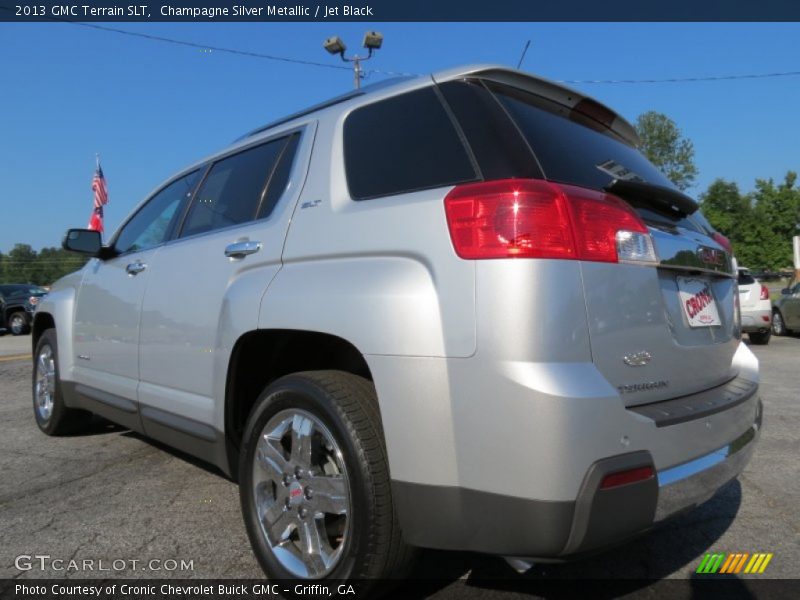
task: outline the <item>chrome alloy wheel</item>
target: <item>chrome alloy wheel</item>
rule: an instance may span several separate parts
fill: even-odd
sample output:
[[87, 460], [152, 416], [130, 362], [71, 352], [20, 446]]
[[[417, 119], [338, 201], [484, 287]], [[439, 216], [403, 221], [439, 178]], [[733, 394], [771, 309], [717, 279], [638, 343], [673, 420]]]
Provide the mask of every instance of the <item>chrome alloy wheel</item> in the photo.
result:
[[51, 346], [47, 345], [43, 345], [40, 349], [36, 362], [35, 395], [35, 404], [37, 413], [42, 421], [47, 421], [50, 417], [52, 413], [54, 400], [56, 376], [55, 369], [55, 361]]
[[260, 434], [253, 461], [253, 485], [254, 503], [261, 532], [275, 557], [281, 565], [295, 576], [314, 579], [324, 577], [336, 567], [344, 551], [350, 527], [351, 506], [349, 481], [341, 450], [329, 431], [320, 420], [308, 412], [297, 409], [288, 409], [278, 413], [270, 419]]

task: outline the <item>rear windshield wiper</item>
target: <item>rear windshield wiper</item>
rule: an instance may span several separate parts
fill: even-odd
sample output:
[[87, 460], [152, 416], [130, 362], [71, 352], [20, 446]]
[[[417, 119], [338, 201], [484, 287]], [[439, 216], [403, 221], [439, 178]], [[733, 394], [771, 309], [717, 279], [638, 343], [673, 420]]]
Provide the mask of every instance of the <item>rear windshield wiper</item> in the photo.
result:
[[682, 216], [690, 215], [697, 211], [699, 207], [696, 201], [684, 194], [671, 188], [641, 181], [615, 179], [603, 189], [613, 194], [640, 205], [646, 205], [656, 210], [670, 214], [678, 213]]

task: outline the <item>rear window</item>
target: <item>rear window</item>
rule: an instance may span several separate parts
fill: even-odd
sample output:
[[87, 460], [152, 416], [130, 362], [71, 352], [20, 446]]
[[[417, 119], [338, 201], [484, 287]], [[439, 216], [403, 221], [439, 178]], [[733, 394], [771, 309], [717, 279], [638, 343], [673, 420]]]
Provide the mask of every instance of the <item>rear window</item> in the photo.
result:
[[429, 87], [381, 101], [356, 109], [348, 116], [344, 126], [344, 149], [347, 180], [350, 194], [353, 199], [360, 200], [451, 185], [474, 180], [478, 177], [454, 125], [433, 88]]
[[756, 280], [750, 274], [746, 272], [741, 271], [739, 272], [738, 283], [740, 285], [750, 285], [756, 283]]
[[600, 126], [593, 128], [577, 121], [569, 108], [531, 93], [512, 87], [488, 82], [490, 88], [517, 124], [542, 166], [546, 177], [551, 180], [597, 189], [602, 189], [621, 174], [626, 178], [635, 178], [658, 185], [674, 187], [668, 179], [637, 150]]
[[[520, 89], [487, 81], [488, 86], [516, 123], [535, 154], [548, 180], [601, 190], [615, 179], [634, 179], [674, 189], [674, 184], [640, 152], [600, 124], [565, 106]], [[671, 228], [680, 227], [707, 234], [703, 216], [676, 219], [674, 214], [662, 214], [649, 205], [629, 201], [644, 221], [652, 225]]]

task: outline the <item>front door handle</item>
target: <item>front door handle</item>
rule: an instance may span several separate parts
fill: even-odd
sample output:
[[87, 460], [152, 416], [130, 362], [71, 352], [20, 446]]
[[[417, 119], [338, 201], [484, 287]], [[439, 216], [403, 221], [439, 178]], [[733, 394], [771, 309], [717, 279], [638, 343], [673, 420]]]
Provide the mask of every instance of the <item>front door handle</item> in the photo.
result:
[[238, 259], [257, 252], [261, 249], [262, 245], [260, 241], [239, 241], [228, 245], [225, 249], [225, 256], [231, 258]]
[[129, 276], [134, 276], [145, 270], [147, 268], [147, 264], [138, 261], [127, 265], [126, 271]]

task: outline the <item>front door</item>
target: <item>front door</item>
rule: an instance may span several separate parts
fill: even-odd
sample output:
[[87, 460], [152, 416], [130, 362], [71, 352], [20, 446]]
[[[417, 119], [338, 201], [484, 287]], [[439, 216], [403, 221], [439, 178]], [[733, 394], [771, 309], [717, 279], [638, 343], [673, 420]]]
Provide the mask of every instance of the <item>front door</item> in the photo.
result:
[[189, 207], [177, 238], [162, 247], [149, 279], [142, 308], [139, 393], [144, 429], [148, 435], [202, 456], [218, 442], [223, 428], [215, 398], [223, 397], [228, 359], [238, 333], [256, 328], [261, 297], [281, 265], [281, 254], [293, 205], [299, 191], [299, 177], [292, 172], [296, 153], [310, 145], [311, 136], [295, 131], [220, 159], [213, 163]]
[[139, 343], [141, 308], [149, 276], [164, 240], [199, 178], [199, 172], [194, 172], [170, 184], [150, 198], [122, 227], [112, 243], [117, 256], [106, 260], [94, 259], [87, 267], [77, 298], [74, 328], [75, 371], [76, 392], [92, 401], [93, 410], [135, 429], [141, 429], [138, 414], [137, 388], [139, 377]]

